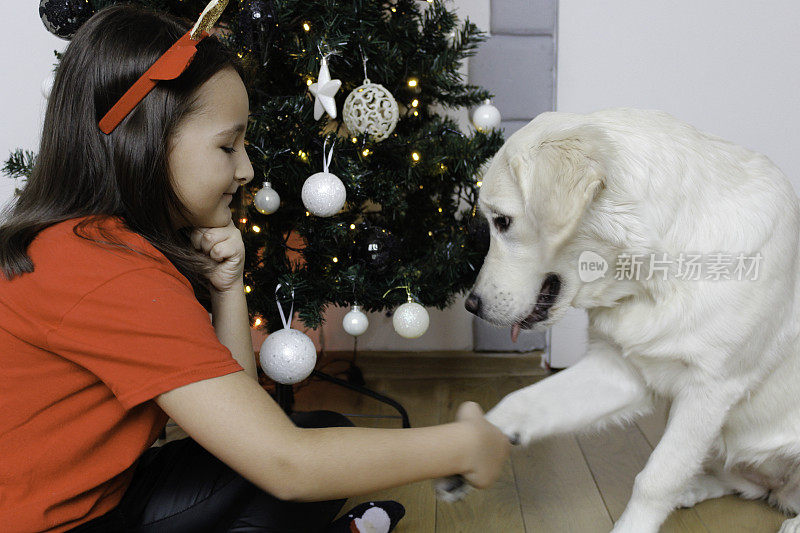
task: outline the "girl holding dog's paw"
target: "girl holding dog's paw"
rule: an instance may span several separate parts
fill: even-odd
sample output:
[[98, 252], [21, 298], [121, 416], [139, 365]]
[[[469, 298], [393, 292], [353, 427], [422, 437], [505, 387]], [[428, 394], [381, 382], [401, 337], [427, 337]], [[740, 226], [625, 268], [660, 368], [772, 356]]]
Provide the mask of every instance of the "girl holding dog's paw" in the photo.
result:
[[[349, 531], [384, 516], [373, 507], [385, 510], [390, 530], [402, 515], [396, 503], [376, 501], [353, 510], [352, 523], [332, 522], [347, 497], [421, 480], [460, 474], [476, 487], [489, 487], [497, 478], [511, 446], [474, 403], [462, 404], [453, 423], [410, 429], [357, 428], [343, 415], [329, 411], [286, 415], [258, 383], [243, 283], [245, 249], [228, 207], [233, 194], [254, 177], [243, 141], [250, 107], [238, 60], [211, 35], [192, 40], [191, 24], [125, 3], [101, 9], [76, 32], [61, 60], [49, 98], [37, 161], [25, 188], [0, 227], [0, 457], [0, 521], [5, 532], [117, 531], [201, 532], [208, 531]], [[151, 448], [170, 417], [190, 436]], [[165, 57], [157, 72], [147, 70]], [[178, 58], [168, 51], [183, 45]], [[196, 48], [188, 64], [184, 52]]]

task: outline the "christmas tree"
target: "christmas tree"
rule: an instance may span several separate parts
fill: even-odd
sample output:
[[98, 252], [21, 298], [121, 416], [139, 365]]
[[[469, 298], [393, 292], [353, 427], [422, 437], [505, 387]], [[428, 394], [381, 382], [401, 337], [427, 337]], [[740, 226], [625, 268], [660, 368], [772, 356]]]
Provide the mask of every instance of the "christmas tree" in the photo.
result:
[[[245, 68], [251, 115], [245, 139], [256, 177], [232, 204], [234, 219], [242, 232], [247, 251], [245, 282], [252, 325], [273, 331], [283, 326], [275, 302], [277, 285], [281, 283], [280, 299], [288, 304], [294, 291], [294, 307], [305, 325], [314, 329], [323, 322], [326, 306], [360, 304], [365, 311], [390, 311], [411, 299], [426, 307], [444, 308], [472, 285], [486, 253], [486, 231], [475, 215], [480, 169], [504, 143], [500, 130], [463, 132], [442, 110], [474, 106], [493, 96], [486, 90], [464, 83], [459, 69], [464, 59], [474, 54], [485, 35], [467, 19], [463, 22], [439, 0], [386, 2], [370, 0], [232, 0], [219, 21], [217, 38], [236, 51]], [[193, 21], [206, 5], [206, 0], [146, 0], [138, 3]], [[12, 178], [26, 177], [35, 163], [35, 153], [17, 150], [5, 161], [4, 172]], [[90, 0], [84, 16], [118, 1]], [[44, 21], [55, 34], [54, 21]], [[326, 168], [329, 173], [309, 179]]]

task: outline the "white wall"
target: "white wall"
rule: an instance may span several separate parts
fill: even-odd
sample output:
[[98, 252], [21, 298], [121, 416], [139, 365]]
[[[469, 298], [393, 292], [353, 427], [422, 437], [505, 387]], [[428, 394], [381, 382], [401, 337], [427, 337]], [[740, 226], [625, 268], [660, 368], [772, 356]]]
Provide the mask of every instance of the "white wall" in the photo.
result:
[[800, 32], [800, 3], [795, 0], [772, 0], [756, 2], [731, 2], [727, 0], [675, 0], [668, 2], [563, 0], [559, 7], [558, 79], [557, 110], [585, 113], [608, 107], [623, 106], [662, 109], [704, 130], [765, 154], [784, 171], [799, 191], [800, 181]]
[[[6, 29], [0, 33], [0, 69], [3, 81], [0, 87], [0, 160], [5, 161], [12, 150], [20, 148], [37, 152], [45, 106], [45, 101], [41, 93], [42, 82], [49, 77], [56, 60], [53, 51], [63, 52], [69, 42], [52, 35], [45, 28], [38, 16], [38, 2], [16, 2], [4, 2]], [[14, 190], [14, 180], [0, 174], [0, 209], [11, 200]]]

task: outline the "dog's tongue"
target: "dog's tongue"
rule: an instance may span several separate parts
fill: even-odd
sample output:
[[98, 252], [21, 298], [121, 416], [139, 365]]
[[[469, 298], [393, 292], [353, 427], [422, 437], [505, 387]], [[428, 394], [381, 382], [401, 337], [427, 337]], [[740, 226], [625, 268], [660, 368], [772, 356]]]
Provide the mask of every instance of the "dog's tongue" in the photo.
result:
[[520, 331], [520, 325], [519, 323], [515, 323], [511, 328], [511, 339], [513, 343], [517, 342]]

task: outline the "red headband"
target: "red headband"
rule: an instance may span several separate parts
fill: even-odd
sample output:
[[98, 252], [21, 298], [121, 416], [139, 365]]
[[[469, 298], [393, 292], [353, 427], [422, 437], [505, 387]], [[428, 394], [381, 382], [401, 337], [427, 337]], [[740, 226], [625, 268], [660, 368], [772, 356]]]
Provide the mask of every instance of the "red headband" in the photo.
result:
[[196, 47], [199, 42], [209, 35], [208, 31], [218, 19], [229, 0], [211, 0], [203, 11], [192, 29], [188, 31], [163, 54], [156, 61], [126, 92], [111, 108], [99, 122], [99, 128], [106, 134], [110, 134], [117, 126], [156, 85], [157, 81], [175, 79], [187, 68], [197, 51]]

